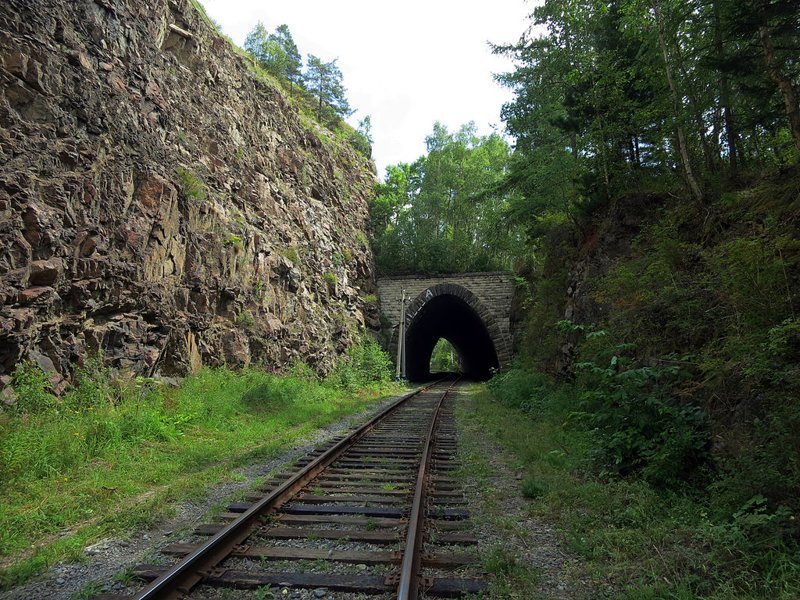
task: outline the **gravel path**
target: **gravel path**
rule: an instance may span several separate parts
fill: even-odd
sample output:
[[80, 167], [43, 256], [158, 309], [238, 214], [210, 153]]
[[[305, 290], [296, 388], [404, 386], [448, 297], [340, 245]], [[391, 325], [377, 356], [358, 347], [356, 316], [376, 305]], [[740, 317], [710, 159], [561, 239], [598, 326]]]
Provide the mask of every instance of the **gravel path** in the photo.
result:
[[463, 388], [459, 392], [459, 408], [456, 412], [465, 492], [475, 534], [480, 541], [478, 548], [486, 566], [492, 567], [499, 573], [491, 578], [489, 598], [529, 600], [569, 600], [588, 599], [596, 597], [581, 564], [564, 549], [558, 534], [552, 527], [530, 516], [530, 500], [523, 497], [520, 491], [521, 476], [514, 473], [510, 467], [513, 459], [482, 430], [480, 422], [470, 417], [474, 410], [469, 390]]
[[[259, 463], [236, 469], [233, 474], [234, 480], [215, 485], [204, 498], [177, 504], [173, 516], [147, 529], [128, 532], [125, 536], [103, 539], [86, 548], [84, 561], [57, 564], [41, 576], [26, 584], [0, 594], [0, 600], [22, 600], [90, 598], [94, 594], [106, 592], [130, 593], [141, 586], [135, 582], [130, 590], [125, 585], [124, 571], [139, 564], [166, 562], [171, 560], [160, 555], [160, 548], [186, 538], [196, 526], [209, 521], [208, 513], [225, 502], [238, 501], [243, 492], [251, 490], [258, 481], [271, 474], [279, 472], [329, 439], [350, 430], [398, 398], [394, 395], [371, 404], [368, 410], [349, 417], [320, 430], [308, 439], [267, 463]], [[313, 592], [299, 594], [282, 594], [278, 590], [274, 598], [318, 598]], [[227, 591], [223, 589], [217, 598], [228, 598]], [[249, 598], [259, 598], [250, 591]]]

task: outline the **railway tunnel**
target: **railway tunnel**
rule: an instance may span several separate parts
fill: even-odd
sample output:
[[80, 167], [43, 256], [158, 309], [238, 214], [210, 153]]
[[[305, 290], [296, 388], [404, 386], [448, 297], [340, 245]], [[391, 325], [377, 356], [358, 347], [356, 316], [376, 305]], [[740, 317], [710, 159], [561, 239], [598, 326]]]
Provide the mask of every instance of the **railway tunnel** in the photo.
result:
[[450, 294], [442, 294], [425, 303], [409, 324], [406, 334], [406, 377], [412, 381], [424, 381], [431, 377], [429, 366], [434, 347], [439, 339], [443, 338], [449, 342], [458, 354], [461, 373], [467, 378], [481, 380], [487, 379], [493, 371], [499, 369], [499, 362], [494, 344], [482, 319], [469, 304], [457, 296]]
[[403, 291], [407, 299], [405, 341], [405, 377], [411, 381], [420, 382], [431, 378], [430, 367], [431, 355], [438, 340], [443, 338], [449, 342], [457, 353], [461, 373], [469, 379], [485, 380], [496, 370], [503, 369], [511, 359], [510, 320], [514, 284], [511, 277], [504, 273], [473, 273], [430, 277], [422, 276], [402, 276], [381, 278], [377, 281], [381, 300], [381, 310], [390, 328], [387, 332], [388, 349], [394, 360], [397, 355]]

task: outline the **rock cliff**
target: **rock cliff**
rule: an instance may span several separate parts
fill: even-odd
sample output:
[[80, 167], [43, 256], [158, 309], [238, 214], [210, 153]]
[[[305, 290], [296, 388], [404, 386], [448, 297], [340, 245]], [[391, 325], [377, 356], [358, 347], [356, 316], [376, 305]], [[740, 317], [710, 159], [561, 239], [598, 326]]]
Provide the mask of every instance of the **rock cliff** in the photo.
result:
[[186, 0], [4, 0], [0, 6], [0, 360], [0, 376], [7, 376], [18, 361], [30, 357], [51, 373], [57, 387], [90, 352], [102, 351], [110, 365], [142, 374], [183, 374], [205, 364], [285, 366], [300, 357], [322, 372], [354, 340], [371, 308], [361, 298], [373, 284], [372, 258], [365, 235], [368, 197], [375, 181], [368, 162], [307, 117], [274, 84], [248, 67], [247, 60]]

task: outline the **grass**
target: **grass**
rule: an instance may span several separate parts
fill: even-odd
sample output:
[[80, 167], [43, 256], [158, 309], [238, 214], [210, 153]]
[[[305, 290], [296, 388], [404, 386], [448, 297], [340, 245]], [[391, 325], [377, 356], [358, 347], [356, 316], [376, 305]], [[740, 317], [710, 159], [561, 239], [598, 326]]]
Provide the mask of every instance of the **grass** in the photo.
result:
[[[91, 541], [150, 523], [169, 513], [175, 501], [202, 496], [209, 486], [237, 476], [230, 474], [234, 468], [279, 454], [322, 427], [362, 409], [383, 393], [396, 390], [386, 379], [365, 384], [357, 394], [318, 380], [273, 375], [259, 370], [233, 371], [209, 368], [183, 381], [178, 389], [168, 389], [145, 379], [116, 380], [96, 365], [79, 376], [76, 387], [58, 401], [48, 403], [37, 397], [35, 410], [0, 415], [0, 480], [5, 481], [0, 492], [0, 590], [20, 583], [58, 560], [79, 558]], [[26, 392], [37, 389], [35, 371], [22, 369]]]
[[[659, 491], [639, 478], [603, 478], [593, 475], [590, 434], [568, 424], [575, 397], [570, 386], [553, 386], [546, 397], [509, 403], [504, 395], [483, 388], [459, 414], [468, 429], [491, 436], [504, 450], [504, 460], [522, 476], [519, 489], [508, 491], [530, 499], [527, 509], [531, 517], [555, 526], [563, 537], [566, 548], [584, 564], [593, 581], [597, 597], [621, 598], [630, 600], [706, 598], [716, 600], [738, 600], [770, 598], [786, 600], [800, 597], [800, 562], [795, 554], [773, 541], [753, 539], [738, 521], [712, 520], [701, 495], [688, 491]], [[535, 572], [522, 576], [514, 560], [497, 547], [484, 558], [485, 565], [496, 571], [502, 591], [497, 597], [526, 597], [517, 593], [521, 585], [530, 585], [535, 579]], [[481, 486], [489, 467], [485, 460], [472, 456], [470, 477]], [[496, 515], [497, 526], [503, 529], [502, 515]]]

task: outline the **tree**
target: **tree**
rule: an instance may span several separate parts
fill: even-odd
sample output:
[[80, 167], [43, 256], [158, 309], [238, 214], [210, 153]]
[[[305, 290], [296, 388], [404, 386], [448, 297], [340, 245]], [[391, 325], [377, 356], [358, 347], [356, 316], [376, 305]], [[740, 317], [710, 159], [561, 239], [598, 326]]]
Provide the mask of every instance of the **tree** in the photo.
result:
[[286, 24], [281, 24], [276, 29], [274, 33], [269, 36], [269, 40], [275, 44], [280, 50], [282, 55], [281, 68], [282, 75], [292, 84], [300, 84], [302, 80], [302, 58], [289, 29]]
[[301, 84], [301, 72], [302, 62], [300, 54], [287, 25], [283, 24], [270, 34], [262, 22], [258, 22], [245, 39], [244, 48], [259, 64], [263, 68], [273, 75], [286, 80], [293, 84]]
[[357, 132], [363, 136], [369, 144], [372, 144], [374, 141], [372, 137], [372, 128], [371, 117], [369, 114], [359, 121]]
[[322, 61], [319, 57], [309, 54], [307, 58], [307, 67], [304, 77], [307, 89], [313, 94], [317, 101], [317, 118], [322, 121], [334, 122], [351, 114], [352, 112], [347, 101], [342, 79], [342, 74], [337, 64], [337, 58], [329, 62]]
[[260, 20], [249, 33], [245, 39], [244, 48], [258, 63], [265, 64], [268, 56], [267, 51], [267, 43], [269, 38], [269, 34], [263, 23]]
[[377, 270], [383, 273], [423, 272], [430, 273], [480, 271], [508, 268], [513, 257], [519, 253], [522, 238], [516, 227], [507, 225], [508, 198], [496, 188], [507, 170], [512, 149], [499, 135], [478, 136], [473, 122], [452, 133], [441, 124], [436, 122], [432, 133], [426, 139], [428, 154], [411, 164], [403, 164], [387, 168], [386, 182], [378, 185], [371, 209]]

